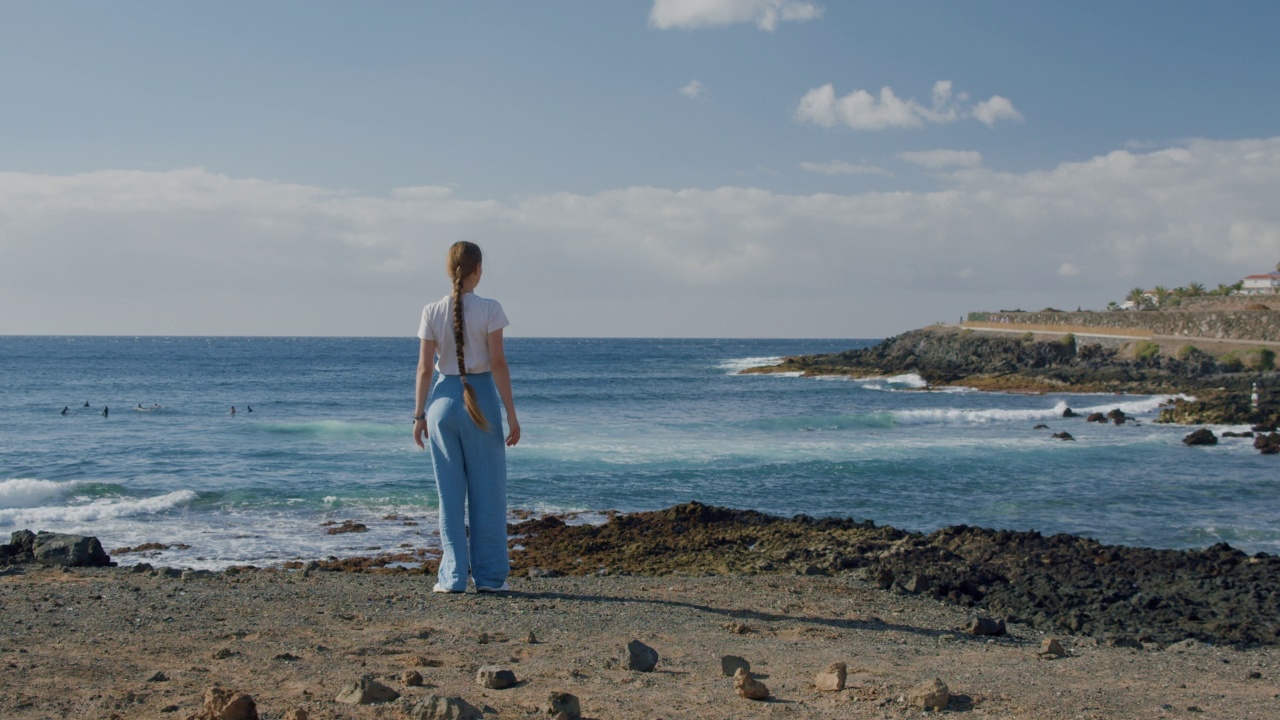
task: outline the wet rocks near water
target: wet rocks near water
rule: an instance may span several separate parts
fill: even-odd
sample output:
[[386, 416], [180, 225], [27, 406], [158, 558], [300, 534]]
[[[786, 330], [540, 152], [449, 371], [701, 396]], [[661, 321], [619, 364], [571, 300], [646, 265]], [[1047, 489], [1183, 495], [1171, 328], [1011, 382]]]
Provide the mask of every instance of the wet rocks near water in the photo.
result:
[[1040, 424], [1036, 424], [1032, 429], [1034, 430], [1049, 429], [1049, 426], [1045, 424], [1041, 423]]
[[477, 672], [476, 681], [479, 686], [490, 689], [505, 689], [515, 686], [517, 682], [516, 674], [508, 668], [490, 665], [480, 667]]
[[1183, 438], [1182, 442], [1187, 445], [1192, 446], [1201, 446], [1216, 445], [1218, 442], [1218, 438], [1212, 431], [1205, 428], [1200, 428], [1190, 433]]
[[1108, 412], [1105, 417], [1110, 420], [1116, 425], [1122, 425], [1131, 418], [1124, 413], [1121, 409], [1117, 408]]
[[534, 519], [511, 526], [511, 533], [521, 535], [523, 549], [511, 552], [514, 566], [553, 568], [567, 575], [582, 575], [603, 565], [627, 574], [658, 576], [672, 574], [759, 575], [761, 559], [769, 559], [773, 573], [789, 575], [814, 563], [828, 568], [833, 576], [855, 575], [892, 588], [898, 579], [924, 575], [932, 580], [924, 594], [1050, 632], [1099, 637], [1112, 633], [1139, 635], [1167, 644], [1191, 637], [1221, 645], [1280, 644], [1280, 557], [1259, 554], [1251, 557], [1224, 544], [1193, 550], [1166, 550], [1104, 545], [1090, 538], [954, 526], [925, 535], [847, 519], [782, 518], [761, 513], [689, 503], [657, 511], [616, 516], [603, 525], [576, 525]]
[[754, 678], [751, 673], [740, 667], [735, 673], [733, 680], [736, 694], [741, 697], [752, 700], [766, 700], [769, 696], [769, 690], [765, 685]]
[[580, 702], [576, 696], [565, 692], [552, 692], [548, 698], [547, 714], [551, 716], [553, 720], [579, 720], [581, 716]]
[[945, 709], [950, 701], [950, 692], [948, 687], [941, 679], [935, 678], [912, 688], [907, 695], [907, 699], [910, 706], [929, 710], [940, 711]]
[[330, 535], [349, 533], [361, 533], [366, 532], [370, 529], [366, 525], [350, 520], [344, 520], [341, 524], [329, 523], [321, 524], [327, 526], [325, 532]]
[[732, 677], [738, 669], [743, 669], [750, 673], [751, 667], [749, 661], [739, 656], [733, 655], [723, 655], [720, 659], [722, 674], [727, 677]]
[[409, 714], [410, 720], [482, 720], [483, 712], [459, 697], [444, 697], [436, 695], [431, 695], [414, 706]]
[[150, 543], [143, 543], [136, 546], [116, 548], [110, 551], [110, 555], [117, 555], [134, 553], [163, 551], [171, 549], [190, 549], [190, 545], [182, 543], [167, 544], [154, 542]]
[[1270, 434], [1264, 435], [1259, 435], [1254, 438], [1253, 446], [1263, 454], [1269, 455], [1274, 454], [1280, 454], [1280, 433], [1272, 432]]
[[971, 635], [978, 636], [1003, 636], [1006, 632], [1006, 621], [1002, 618], [993, 618], [982, 616], [972, 616], [966, 623], [963, 630]]
[[1094, 412], [1089, 414], [1086, 418], [1086, 422], [1093, 422], [1106, 424], [1107, 420], [1106, 416], [1100, 412]]
[[659, 658], [657, 651], [638, 640], [632, 640], [627, 644], [624, 655], [624, 666], [630, 670], [642, 672], [651, 672], [656, 668]]
[[1062, 418], [1072, 418], [1077, 417], [1080, 415], [1069, 407], [1066, 407], [1062, 413]]
[[1055, 432], [1051, 437], [1063, 441], [1074, 441], [1075, 439], [1071, 434], [1065, 431]]
[[837, 662], [831, 664], [822, 672], [816, 676], [814, 683], [816, 689], [821, 692], [838, 692], [845, 688], [847, 680], [847, 667], [845, 663], [841, 662]]
[[0, 545], [0, 565], [35, 563], [48, 566], [81, 567], [105, 567], [114, 565], [96, 537], [46, 532], [33, 533], [27, 530], [12, 532], [9, 543]]
[[362, 705], [384, 703], [394, 701], [400, 697], [399, 693], [371, 677], [366, 675], [347, 685], [343, 689], [335, 698], [337, 702]]

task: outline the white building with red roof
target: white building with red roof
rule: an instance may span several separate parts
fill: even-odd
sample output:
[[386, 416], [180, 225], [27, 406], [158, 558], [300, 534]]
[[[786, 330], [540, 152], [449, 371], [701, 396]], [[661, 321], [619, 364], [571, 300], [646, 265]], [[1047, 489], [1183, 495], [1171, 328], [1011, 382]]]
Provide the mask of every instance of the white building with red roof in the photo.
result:
[[1268, 294], [1274, 294], [1280, 292], [1280, 271], [1250, 275], [1243, 279], [1240, 293], [1249, 295]]

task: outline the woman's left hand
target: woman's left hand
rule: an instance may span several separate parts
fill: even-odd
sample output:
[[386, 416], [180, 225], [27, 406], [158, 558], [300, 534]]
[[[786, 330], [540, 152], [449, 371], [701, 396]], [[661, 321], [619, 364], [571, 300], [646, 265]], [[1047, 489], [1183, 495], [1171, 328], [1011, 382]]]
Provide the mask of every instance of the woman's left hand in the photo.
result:
[[425, 441], [428, 435], [427, 425], [425, 419], [415, 419], [414, 423], [413, 432], [414, 440], [418, 447], [425, 449]]

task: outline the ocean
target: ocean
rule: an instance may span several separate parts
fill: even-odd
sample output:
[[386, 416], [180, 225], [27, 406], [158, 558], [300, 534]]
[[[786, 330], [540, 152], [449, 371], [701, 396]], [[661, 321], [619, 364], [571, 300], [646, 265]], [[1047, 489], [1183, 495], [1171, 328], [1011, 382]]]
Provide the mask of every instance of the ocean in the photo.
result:
[[[1250, 552], [1280, 552], [1280, 466], [1242, 440], [1227, 439], [1212, 447], [1185, 447], [1180, 440], [1191, 429], [1152, 423], [1165, 397], [980, 393], [955, 389], [927, 390], [915, 375], [857, 381], [736, 373], [790, 355], [868, 347], [874, 340], [569, 339], [510, 338], [507, 348], [524, 439], [508, 452], [510, 508], [537, 513], [576, 513], [578, 521], [599, 521], [607, 511], [650, 511], [691, 500], [788, 516], [849, 517], [923, 532], [957, 524], [1091, 536], [1103, 542], [1188, 549], [1223, 542]], [[429, 455], [414, 446], [411, 435], [416, 338], [111, 337], [0, 337], [0, 532], [28, 529], [97, 535], [107, 550], [144, 543], [183, 544], [145, 559], [154, 564], [213, 569], [437, 546], [434, 491]], [[1060, 418], [1066, 406], [1083, 413], [1121, 408], [1140, 422], [1116, 427]], [[324, 524], [348, 520], [367, 524], [366, 533], [327, 535]], [[1076, 443], [1050, 439], [1057, 430], [1070, 431]], [[144, 558], [128, 553], [115, 558], [125, 565]]]

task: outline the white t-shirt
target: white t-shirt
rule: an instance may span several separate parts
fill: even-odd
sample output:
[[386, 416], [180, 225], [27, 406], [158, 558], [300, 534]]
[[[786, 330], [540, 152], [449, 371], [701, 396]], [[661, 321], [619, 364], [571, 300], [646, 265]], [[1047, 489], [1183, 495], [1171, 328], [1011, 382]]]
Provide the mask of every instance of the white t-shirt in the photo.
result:
[[[508, 326], [509, 322], [499, 302], [469, 293], [462, 295], [465, 332], [464, 350], [468, 373], [490, 372], [490, 359], [488, 341], [489, 334]], [[458, 375], [456, 346], [454, 338], [452, 296], [447, 296], [424, 307], [418, 333], [419, 339], [435, 341], [436, 345], [436, 371], [446, 375]]]

